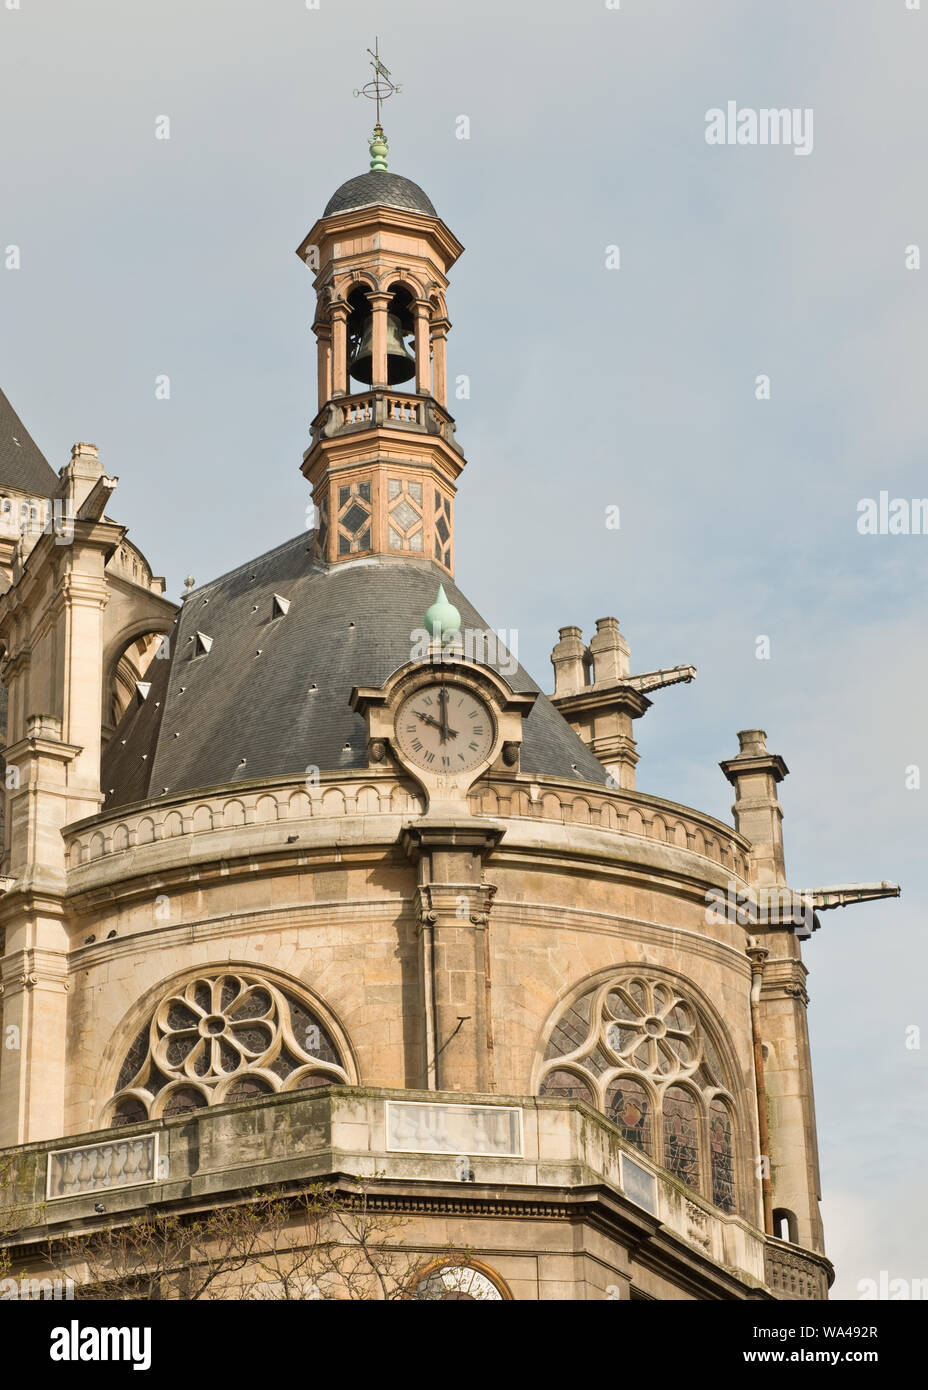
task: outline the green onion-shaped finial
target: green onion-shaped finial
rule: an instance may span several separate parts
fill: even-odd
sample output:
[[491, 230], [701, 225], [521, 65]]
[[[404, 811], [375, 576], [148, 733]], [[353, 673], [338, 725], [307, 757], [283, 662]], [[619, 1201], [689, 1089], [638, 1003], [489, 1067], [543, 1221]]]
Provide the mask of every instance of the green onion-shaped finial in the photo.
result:
[[448, 634], [460, 631], [461, 617], [456, 607], [447, 600], [443, 586], [440, 584], [435, 602], [430, 606], [425, 615], [425, 622], [427, 630], [438, 640]]
[[387, 156], [389, 147], [382, 128], [378, 122], [369, 140], [371, 158], [370, 167], [372, 171], [387, 171]]

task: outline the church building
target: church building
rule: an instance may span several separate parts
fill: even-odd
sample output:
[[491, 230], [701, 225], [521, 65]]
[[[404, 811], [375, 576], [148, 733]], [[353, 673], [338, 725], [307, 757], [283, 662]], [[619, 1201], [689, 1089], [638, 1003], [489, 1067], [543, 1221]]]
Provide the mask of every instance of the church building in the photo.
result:
[[391, 171], [379, 122], [368, 170], [339, 186], [297, 250], [314, 284], [319, 403], [301, 464], [315, 525], [173, 601], [118, 519], [113, 461], [82, 441], [56, 474], [0, 395], [0, 624], [5, 798], [0, 896], [0, 1155], [10, 1174], [0, 1204], [26, 1214], [5, 1237], [15, 1270], [36, 1272], [47, 1241], [157, 1212], [200, 1212], [266, 1191], [329, 1183], [407, 1221], [403, 1239], [432, 1263], [407, 1296], [532, 1300], [825, 1299], [833, 1274], [824, 1243], [802, 944], [827, 908], [899, 892], [885, 883], [796, 891], [787, 884], [778, 789], [788, 769], [759, 728], [735, 734], [720, 769], [733, 791], [733, 824], [637, 789], [635, 725], [663, 687], [695, 677], [689, 665], [636, 674], [615, 616], [552, 629], [552, 679], [537, 683], [457, 585], [454, 506], [466, 461], [447, 399], [454, 266], [464, 249], [419, 184]]

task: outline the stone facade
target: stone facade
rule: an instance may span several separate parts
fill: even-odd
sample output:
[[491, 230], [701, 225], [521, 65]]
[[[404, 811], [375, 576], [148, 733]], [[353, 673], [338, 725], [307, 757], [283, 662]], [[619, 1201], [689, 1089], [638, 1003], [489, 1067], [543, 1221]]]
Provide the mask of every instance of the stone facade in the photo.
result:
[[[124, 798], [100, 781], [101, 751], [107, 740], [143, 762], [172, 731], [131, 718], [148, 696], [146, 668], [176, 630], [176, 611], [121, 527], [103, 514], [113, 489], [91, 445], [77, 445], [60, 487], [75, 517], [70, 545], [47, 535], [12, 561], [0, 612], [8, 701], [6, 871], [0, 903], [4, 1048], [0, 1052], [0, 1145], [13, 1166], [9, 1197], [23, 1212], [12, 1250], [22, 1270], [35, 1265], [40, 1213], [52, 1232], [86, 1231], [154, 1206], [181, 1210], [240, 1200], [268, 1184], [369, 1183], [370, 1200], [410, 1217], [405, 1239], [427, 1254], [455, 1243], [473, 1249], [476, 1274], [503, 1299], [826, 1298], [831, 1271], [823, 1251], [803, 963], [794, 919], [718, 908], [786, 887], [777, 785], [787, 769], [753, 729], [723, 769], [735, 789], [734, 826], [636, 790], [632, 722], [650, 705], [643, 692], [693, 677], [691, 666], [634, 677], [616, 620], [602, 618], [588, 650], [578, 628], [564, 628], [554, 654], [556, 717], [480, 663], [457, 662], [452, 677], [498, 695], [493, 751], [474, 775], [448, 791], [403, 760], [390, 740], [389, 705], [359, 670], [351, 709], [378, 708], [362, 766], [306, 769], [296, 752], [291, 776], [216, 778], [194, 789]], [[323, 216], [300, 249], [316, 248], [321, 408], [303, 465], [329, 533], [310, 544], [319, 568], [381, 563], [384, 585], [405, 565], [452, 570], [453, 536], [435, 546], [434, 515], [423, 519], [424, 552], [390, 540], [391, 511], [412, 479], [450, 499], [464, 463], [445, 404], [446, 273], [462, 248], [434, 214], [398, 202], [402, 180], [379, 185], [384, 201]], [[549, 740], [600, 758], [602, 779], [522, 770], [521, 725], [544, 718]], [[411, 314], [415, 386], [406, 394], [391, 386], [386, 355], [393, 309]], [[372, 517], [366, 546], [338, 549], [339, 488], [369, 482], [357, 505]], [[349, 326], [370, 349], [368, 406], [350, 398]], [[210, 661], [208, 644], [182, 659]], [[395, 650], [398, 682], [409, 653]]]

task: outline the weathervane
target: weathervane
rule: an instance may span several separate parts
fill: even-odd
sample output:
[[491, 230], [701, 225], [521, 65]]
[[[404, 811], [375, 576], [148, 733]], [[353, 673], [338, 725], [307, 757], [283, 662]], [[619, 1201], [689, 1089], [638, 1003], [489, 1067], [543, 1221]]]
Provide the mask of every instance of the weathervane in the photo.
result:
[[384, 66], [379, 58], [379, 39], [375, 37], [375, 50], [367, 50], [371, 57], [370, 65], [374, 70], [374, 78], [359, 89], [355, 89], [353, 95], [357, 97], [362, 95], [377, 102], [377, 126], [380, 127], [381, 102], [401, 91], [401, 86], [392, 81], [390, 71]]
[[354, 97], [363, 96], [376, 101], [376, 123], [373, 134], [369, 142], [371, 151], [371, 170], [385, 170], [388, 147], [381, 124], [381, 103], [396, 93], [402, 91], [400, 85], [393, 82], [390, 72], [379, 59], [379, 39], [375, 37], [375, 50], [367, 50], [371, 57], [371, 66], [374, 71], [373, 79], [360, 88], [354, 90]]

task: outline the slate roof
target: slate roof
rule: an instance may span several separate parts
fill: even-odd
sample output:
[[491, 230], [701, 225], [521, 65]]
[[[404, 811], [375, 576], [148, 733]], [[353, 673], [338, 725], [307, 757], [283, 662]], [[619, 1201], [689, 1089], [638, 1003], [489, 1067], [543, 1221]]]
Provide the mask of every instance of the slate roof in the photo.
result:
[[6, 487], [38, 497], [51, 497], [58, 491], [59, 479], [29, 434], [4, 393], [0, 389], [0, 489]]
[[379, 204], [437, 216], [434, 206], [421, 187], [412, 181], [389, 171], [370, 171], [348, 180], [337, 189], [326, 205], [322, 216], [326, 217], [336, 213]]
[[[411, 656], [411, 638], [442, 583], [464, 626], [487, 630], [483, 619], [442, 570], [429, 561], [375, 559], [322, 568], [312, 561], [312, 532], [305, 532], [255, 560], [192, 592], [185, 600], [172, 636], [170, 656], [152, 661], [145, 678], [152, 684], [147, 700], [130, 706], [103, 754], [104, 809], [144, 799], [254, 778], [304, 776], [308, 766], [348, 771], [366, 766], [365, 722], [348, 705], [353, 686], [378, 686]], [[521, 763], [522, 771], [604, 784], [607, 773], [551, 703], [541, 694], [525, 724]], [[540, 689], [521, 667], [506, 679], [516, 691]], [[285, 616], [272, 616], [275, 592], [291, 602]], [[208, 653], [196, 655], [198, 630], [213, 640]]]

